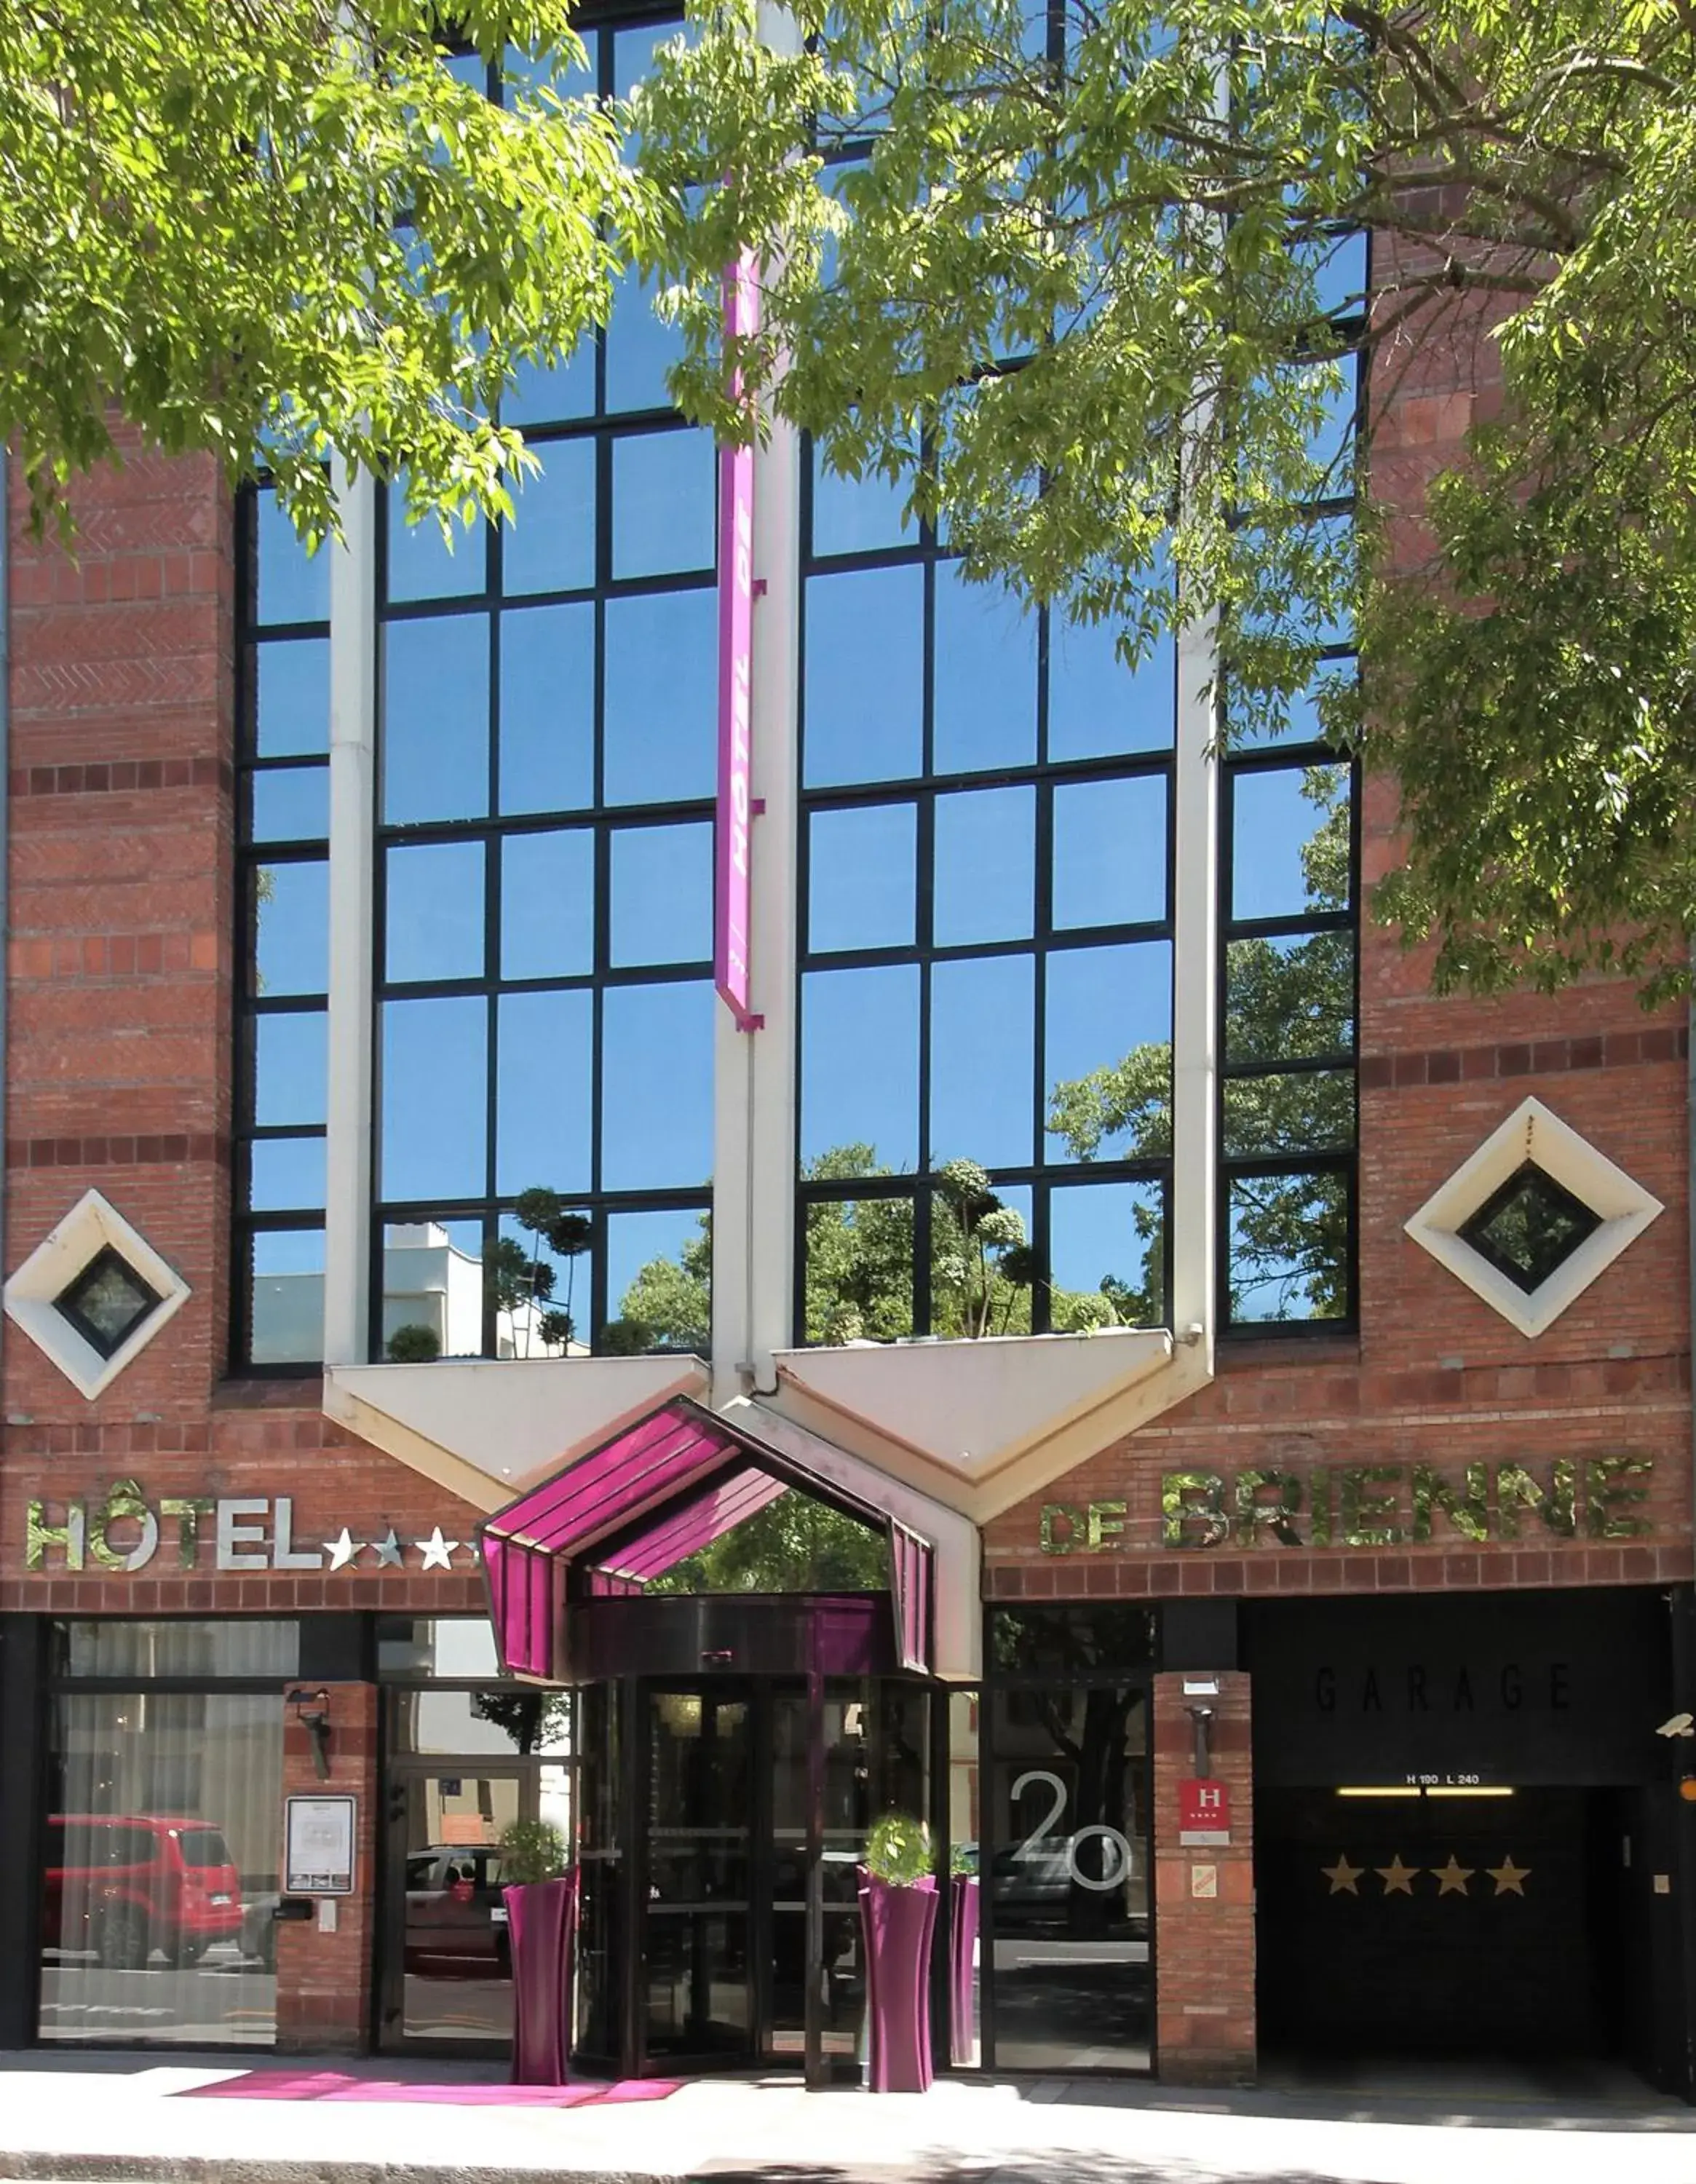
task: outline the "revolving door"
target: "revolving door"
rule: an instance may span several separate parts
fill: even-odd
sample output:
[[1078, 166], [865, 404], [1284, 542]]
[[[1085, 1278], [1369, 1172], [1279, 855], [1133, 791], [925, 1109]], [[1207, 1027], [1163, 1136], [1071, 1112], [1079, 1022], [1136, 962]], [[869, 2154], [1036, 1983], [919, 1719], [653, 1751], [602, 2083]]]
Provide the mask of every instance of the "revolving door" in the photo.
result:
[[856, 2074], [863, 2034], [865, 1983], [855, 1874], [872, 1821], [891, 1808], [931, 1814], [932, 1693], [926, 1681], [899, 1674], [796, 1675], [706, 1673], [693, 1676], [618, 1678], [581, 1691], [581, 1779], [577, 1852], [581, 1879], [576, 2045], [584, 2064], [634, 2077], [690, 2070], [804, 2066], [812, 2083]]

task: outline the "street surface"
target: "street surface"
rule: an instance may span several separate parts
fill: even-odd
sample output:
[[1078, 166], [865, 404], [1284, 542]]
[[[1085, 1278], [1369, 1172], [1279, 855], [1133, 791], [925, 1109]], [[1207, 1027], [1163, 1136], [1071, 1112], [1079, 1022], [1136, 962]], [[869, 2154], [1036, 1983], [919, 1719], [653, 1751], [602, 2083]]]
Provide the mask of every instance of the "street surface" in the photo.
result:
[[[530, 2184], [543, 2174], [564, 2184], [696, 2180], [710, 2184], [1586, 2184], [1628, 2165], [1632, 2184], [1690, 2184], [1696, 2176], [1696, 2112], [1654, 2096], [1618, 2073], [1472, 2070], [1437, 2083], [1404, 2067], [1349, 2087], [1272, 2086], [1253, 2092], [1204, 2094], [1125, 2081], [942, 2081], [926, 2096], [873, 2098], [854, 2090], [809, 2094], [792, 2080], [695, 2081], [661, 2097], [565, 2109], [487, 2103], [495, 2073], [453, 2061], [286, 2058], [273, 2067], [347, 2073], [360, 2081], [330, 2099], [202, 2098], [203, 2089], [236, 2076], [240, 2059], [43, 2053], [0, 2055], [0, 2180], [131, 2178], [170, 2184]], [[453, 2096], [475, 2086], [486, 2104], [459, 2105]]]

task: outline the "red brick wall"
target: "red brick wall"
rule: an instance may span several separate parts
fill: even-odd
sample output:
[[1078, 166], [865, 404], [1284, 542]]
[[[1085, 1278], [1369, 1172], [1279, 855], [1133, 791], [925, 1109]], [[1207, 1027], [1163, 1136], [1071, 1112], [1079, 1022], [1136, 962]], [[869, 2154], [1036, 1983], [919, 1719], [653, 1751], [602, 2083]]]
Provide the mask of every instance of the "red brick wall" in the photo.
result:
[[[988, 1588], [998, 1596], [1277, 1591], [1688, 1580], [1692, 1574], [1686, 1025], [1681, 1007], [1645, 1016], [1630, 986], [1595, 979], [1558, 996], [1436, 997], [1429, 988], [1430, 956], [1365, 916], [1360, 941], [1360, 1336], [1225, 1345], [1215, 1384], [993, 1523], [987, 1533]], [[1454, 1474], [1470, 1460], [1549, 1464], [1629, 1452], [1653, 1457], [1652, 1532], [1632, 1542], [1554, 1540], [1526, 1525], [1517, 1543], [1477, 1546], [1438, 1519], [1428, 1545], [1382, 1552], [1261, 1546], [1252, 1553], [1160, 1552], [1160, 1473], [1430, 1464]], [[1662, 1201], [1665, 1211], [1549, 1329], [1528, 1340], [1404, 1234], [1403, 1224], [1527, 1095], [1533, 1095]], [[1429, 478], [1458, 460], [1467, 426], [1497, 405], [1500, 387], [1485, 304], [1450, 299], [1381, 359], [1373, 386], [1372, 496], [1392, 513], [1392, 550], [1410, 567], [1423, 552], [1417, 518]], [[1124, 1530], [1104, 1552], [1052, 1557], [1039, 1552], [1040, 1507], [1047, 1500], [1125, 1502]], [[1368, 890], [1399, 859], [1394, 784], [1378, 776], [1364, 785], [1362, 877]]]
[[5, 1344], [5, 1413], [78, 1418], [201, 1418], [225, 1356], [233, 934], [233, 511], [209, 460], [165, 460], [130, 442], [123, 471], [103, 472], [75, 493], [76, 554], [28, 538], [20, 493], [12, 503], [9, 1016], [6, 1061], [7, 1265], [14, 1268], [92, 1184], [180, 1270], [194, 1293], [166, 1331], [97, 1403], [86, 1407], [50, 1363], [16, 1338]]
[[[1188, 1680], [1217, 1681], [1219, 1696], [1185, 1701], [1183, 1675], [1161, 1674], [1154, 1680], [1154, 1819], [1158, 2075], [1167, 2082], [1252, 2082], [1255, 2066], [1254, 1980], [1255, 1964], [1249, 1677], [1226, 1674]], [[1194, 1729], [1186, 1703], [1211, 1707], [1211, 1777], [1226, 1787], [1232, 1808], [1229, 1845], [1187, 1847], [1179, 1841], [1179, 1782], [1194, 1773]]]
[[327, 1780], [316, 1772], [311, 1733], [291, 1709], [285, 1726], [284, 1795], [352, 1794], [356, 1802], [356, 1866], [354, 1893], [335, 1901], [336, 1931], [322, 1932], [315, 1922], [281, 1922], [277, 1928], [277, 2045], [280, 2049], [317, 2053], [360, 2052], [368, 2045], [379, 1787], [377, 1761], [378, 1691], [371, 1685], [341, 1682], [326, 1687], [331, 1724]]

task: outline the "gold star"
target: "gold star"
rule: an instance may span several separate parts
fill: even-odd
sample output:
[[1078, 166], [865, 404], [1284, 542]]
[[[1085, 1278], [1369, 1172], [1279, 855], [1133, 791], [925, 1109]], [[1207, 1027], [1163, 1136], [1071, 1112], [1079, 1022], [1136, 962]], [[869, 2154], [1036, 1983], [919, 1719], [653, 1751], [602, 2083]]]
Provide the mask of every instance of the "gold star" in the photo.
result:
[[1516, 1867], [1509, 1852], [1500, 1867], [1485, 1869], [1495, 1883], [1495, 1892], [1498, 1896], [1510, 1892], [1523, 1898], [1525, 1892], [1523, 1884], [1532, 1869]]
[[1340, 1852], [1337, 1862], [1332, 1867], [1319, 1869], [1331, 1882], [1330, 1894], [1346, 1892], [1358, 1897], [1358, 1880], [1366, 1869], [1348, 1865], [1345, 1852]]
[[1476, 1869], [1460, 1869], [1455, 1854], [1452, 1852], [1445, 1867], [1432, 1869], [1439, 1884], [1439, 1896], [1451, 1892], [1469, 1893], [1466, 1884]]
[[1390, 1866], [1376, 1869], [1383, 1880], [1385, 1895], [1393, 1892], [1413, 1893], [1411, 1881], [1421, 1869], [1403, 1865], [1399, 1852], [1393, 1854]]

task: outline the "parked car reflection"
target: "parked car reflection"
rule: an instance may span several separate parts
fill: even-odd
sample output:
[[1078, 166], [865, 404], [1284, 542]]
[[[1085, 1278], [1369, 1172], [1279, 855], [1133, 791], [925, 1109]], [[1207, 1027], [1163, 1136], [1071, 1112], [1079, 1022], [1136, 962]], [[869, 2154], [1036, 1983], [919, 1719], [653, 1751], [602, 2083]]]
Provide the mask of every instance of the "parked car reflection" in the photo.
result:
[[505, 1907], [501, 1897], [500, 1855], [492, 1846], [435, 1845], [407, 1855], [404, 1954], [406, 1971], [440, 1977], [507, 1977], [509, 1974], [509, 1943]]
[[49, 1815], [44, 1861], [43, 1946], [62, 1951], [92, 1951], [103, 1965], [114, 1970], [143, 1970], [157, 1952], [178, 1966], [194, 1965], [214, 1942], [237, 1938], [244, 1919], [240, 1878], [221, 1830], [198, 1819], [165, 1815]]

